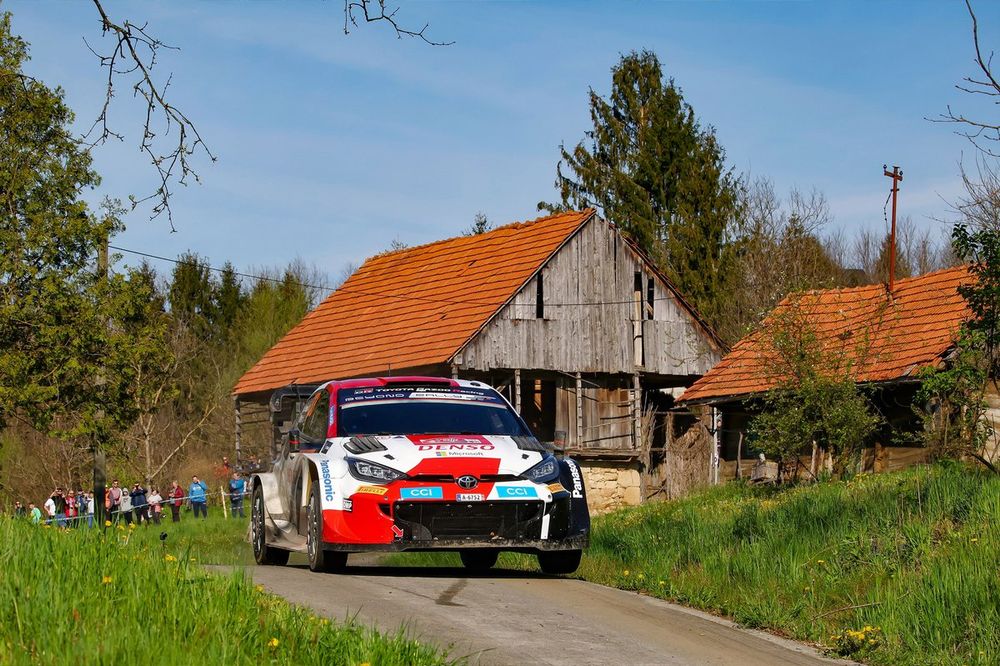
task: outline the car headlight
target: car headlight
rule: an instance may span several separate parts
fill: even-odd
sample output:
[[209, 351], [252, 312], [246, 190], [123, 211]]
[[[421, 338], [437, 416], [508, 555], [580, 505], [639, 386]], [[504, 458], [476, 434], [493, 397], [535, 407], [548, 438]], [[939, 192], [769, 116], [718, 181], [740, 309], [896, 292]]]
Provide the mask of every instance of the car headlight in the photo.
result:
[[521, 477], [537, 483], [544, 483], [556, 480], [559, 476], [559, 469], [558, 462], [553, 456], [549, 455], [542, 459], [543, 460], [520, 475]]
[[363, 460], [350, 457], [347, 461], [349, 470], [352, 476], [358, 480], [376, 483], [388, 483], [406, 477], [404, 473], [386, 466]]

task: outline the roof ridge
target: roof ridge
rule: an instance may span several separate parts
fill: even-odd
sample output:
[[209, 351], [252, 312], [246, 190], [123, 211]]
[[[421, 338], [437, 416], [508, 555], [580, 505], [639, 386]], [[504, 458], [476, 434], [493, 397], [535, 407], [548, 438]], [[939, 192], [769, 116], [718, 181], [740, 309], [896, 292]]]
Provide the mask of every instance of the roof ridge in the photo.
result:
[[391, 257], [396, 258], [415, 251], [424, 250], [431, 247], [465, 239], [472, 241], [480, 241], [494, 235], [498, 232], [525, 228], [561, 217], [569, 217], [574, 216], [578, 217], [580, 222], [590, 217], [597, 211], [593, 208], [587, 208], [578, 211], [570, 210], [559, 212], [528, 220], [511, 222], [482, 233], [469, 235], [462, 234], [410, 247], [401, 248], [397, 250], [389, 250], [370, 256], [363, 262], [362, 266], [371, 261]]

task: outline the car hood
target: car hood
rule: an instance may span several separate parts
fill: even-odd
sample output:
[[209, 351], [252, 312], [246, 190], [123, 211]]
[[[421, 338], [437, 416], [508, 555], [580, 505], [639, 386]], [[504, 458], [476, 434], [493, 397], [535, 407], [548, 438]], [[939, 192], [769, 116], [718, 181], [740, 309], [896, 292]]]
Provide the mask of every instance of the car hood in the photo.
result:
[[[545, 452], [523, 448], [512, 437], [496, 435], [413, 435], [369, 436], [349, 438], [335, 438], [330, 444], [344, 450], [347, 456], [361, 458], [389, 466], [400, 471], [408, 473], [419, 465], [424, 470], [433, 459], [433, 467], [442, 470], [467, 467], [474, 461], [491, 462], [500, 474], [520, 474], [541, 461]], [[536, 448], [538, 443], [532, 439]]]

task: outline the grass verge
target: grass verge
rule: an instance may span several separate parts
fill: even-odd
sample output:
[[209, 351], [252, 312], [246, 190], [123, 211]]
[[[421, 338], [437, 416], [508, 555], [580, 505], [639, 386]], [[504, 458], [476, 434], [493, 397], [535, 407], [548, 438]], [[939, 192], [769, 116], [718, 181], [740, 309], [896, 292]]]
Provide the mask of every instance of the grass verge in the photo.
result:
[[[859, 476], [852, 480], [786, 488], [751, 487], [735, 483], [713, 488], [682, 500], [626, 509], [595, 519], [591, 546], [577, 575], [594, 582], [640, 592], [728, 616], [744, 626], [767, 629], [824, 646], [831, 652], [875, 664], [1000, 664], [1000, 477], [957, 465], [938, 465], [889, 474]], [[395, 564], [460, 566], [457, 557], [448, 554], [394, 555]], [[537, 569], [534, 557], [504, 554], [498, 566]]]
[[[248, 548], [241, 542], [246, 526], [244, 521], [224, 521], [221, 517], [202, 521], [189, 520], [147, 528], [67, 531], [30, 525], [23, 521], [0, 519], [0, 663], [85, 663], [168, 663], [439, 664], [447, 660], [438, 650], [409, 639], [403, 634], [383, 635], [361, 625], [330, 623], [263, 591], [238, 571], [230, 575], [207, 574], [198, 564], [206, 563], [238, 564], [246, 561]], [[169, 535], [162, 545], [159, 538], [161, 531]]]

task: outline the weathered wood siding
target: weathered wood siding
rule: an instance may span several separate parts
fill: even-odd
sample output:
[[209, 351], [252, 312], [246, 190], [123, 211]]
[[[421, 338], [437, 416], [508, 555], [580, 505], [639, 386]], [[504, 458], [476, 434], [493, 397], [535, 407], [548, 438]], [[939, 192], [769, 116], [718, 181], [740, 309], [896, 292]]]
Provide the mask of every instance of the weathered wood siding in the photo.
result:
[[[543, 316], [537, 317], [538, 276], [534, 277], [460, 353], [455, 360], [461, 368], [485, 371], [496, 368], [515, 368], [585, 373], [630, 374], [637, 371], [672, 376], [702, 375], [720, 359], [705, 334], [662, 281], [652, 273], [612, 227], [596, 217], [588, 223], [541, 269]], [[641, 274], [641, 289], [636, 293], [636, 274]], [[651, 318], [648, 299], [650, 287], [653, 295]]]

